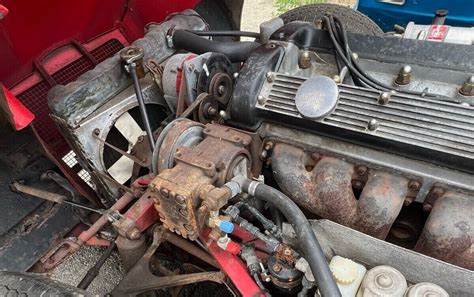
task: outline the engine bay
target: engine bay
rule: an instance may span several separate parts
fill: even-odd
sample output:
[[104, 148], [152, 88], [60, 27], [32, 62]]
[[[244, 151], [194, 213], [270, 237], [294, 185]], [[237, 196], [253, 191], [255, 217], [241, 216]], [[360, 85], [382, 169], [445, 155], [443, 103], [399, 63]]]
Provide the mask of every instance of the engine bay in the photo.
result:
[[[134, 295], [154, 289], [207, 281], [228, 285], [230, 291], [243, 296], [344, 296], [356, 296], [421, 296], [423, 291], [439, 296], [469, 296], [474, 290], [474, 86], [474, 50], [471, 45], [433, 42], [386, 35], [352, 34], [341, 19], [330, 14], [315, 23], [299, 21], [284, 23], [280, 17], [261, 23], [260, 32], [213, 31], [195, 11], [187, 10], [160, 23], [148, 25], [145, 36], [68, 84], [54, 86], [48, 94], [48, 103], [54, 122], [91, 178], [90, 184], [105, 209], [93, 209], [100, 217], [76, 238], [68, 238], [46, 255], [44, 263], [53, 267], [83, 246], [97, 240], [98, 232], [110, 222], [117, 235], [116, 244], [127, 273], [111, 295]], [[147, 269], [156, 252], [165, 241], [177, 246], [199, 260], [187, 274], [156, 276]], [[255, 41], [214, 41], [215, 36], [249, 37]], [[43, 195], [22, 184], [15, 184], [15, 191], [38, 196]]]

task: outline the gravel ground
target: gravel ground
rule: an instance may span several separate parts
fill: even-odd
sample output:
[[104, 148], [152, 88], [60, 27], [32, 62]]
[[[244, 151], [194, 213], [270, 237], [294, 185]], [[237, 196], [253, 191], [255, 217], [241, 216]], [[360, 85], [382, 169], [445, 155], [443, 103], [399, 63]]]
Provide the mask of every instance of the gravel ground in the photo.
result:
[[[106, 248], [99, 247], [83, 246], [79, 251], [71, 255], [66, 260], [51, 271], [49, 275], [51, 278], [73, 286], [77, 286], [87, 272], [98, 260]], [[124, 276], [124, 271], [120, 261], [118, 253], [115, 250], [100, 269], [99, 274], [93, 281], [88, 288], [87, 291], [100, 296], [103, 296], [112, 290]]]

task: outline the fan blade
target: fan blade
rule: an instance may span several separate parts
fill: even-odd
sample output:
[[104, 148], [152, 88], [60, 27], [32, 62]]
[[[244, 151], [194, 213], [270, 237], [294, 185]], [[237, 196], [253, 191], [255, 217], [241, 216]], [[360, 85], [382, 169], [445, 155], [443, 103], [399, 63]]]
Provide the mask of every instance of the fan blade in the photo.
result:
[[121, 156], [107, 171], [118, 183], [123, 184], [129, 179], [132, 177], [132, 173], [134, 164], [134, 161], [125, 156]]
[[117, 120], [114, 125], [118, 130], [127, 140], [131, 145], [134, 145], [137, 141], [138, 137], [142, 135], [145, 135], [145, 133], [140, 127], [133, 117], [127, 112], [126, 112], [120, 116]]

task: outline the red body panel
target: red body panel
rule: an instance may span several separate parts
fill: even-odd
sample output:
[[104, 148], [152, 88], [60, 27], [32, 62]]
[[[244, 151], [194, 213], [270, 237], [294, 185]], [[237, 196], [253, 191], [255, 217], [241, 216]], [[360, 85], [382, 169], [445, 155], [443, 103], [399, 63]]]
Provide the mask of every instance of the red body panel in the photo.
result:
[[192, 8], [200, 1], [192, 0], [169, 1], [165, 0], [85, 0], [74, 2], [58, 0], [4, 0], [0, 2], [10, 12], [0, 22], [0, 79], [9, 89], [13, 86], [32, 73], [34, 69], [33, 60], [38, 57], [50, 47], [68, 40], [75, 39], [81, 43], [85, 43], [99, 36], [116, 28], [120, 29], [130, 42], [142, 36], [144, 27], [148, 22], [160, 22], [170, 13], [181, 11], [188, 8]]

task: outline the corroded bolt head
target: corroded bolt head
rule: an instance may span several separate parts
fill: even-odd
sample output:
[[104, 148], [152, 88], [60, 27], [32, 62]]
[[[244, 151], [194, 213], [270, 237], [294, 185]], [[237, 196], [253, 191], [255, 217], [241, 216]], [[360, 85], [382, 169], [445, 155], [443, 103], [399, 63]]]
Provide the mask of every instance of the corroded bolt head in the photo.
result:
[[444, 191], [443, 189], [439, 188], [434, 188], [431, 193], [433, 197], [434, 198], [438, 198], [443, 195]]
[[273, 149], [274, 145], [274, 143], [270, 141], [266, 142], [266, 143], [264, 147], [265, 150], [269, 150]]
[[414, 181], [410, 181], [408, 185], [408, 188], [411, 190], [417, 190], [419, 189], [421, 185], [420, 182], [413, 180]]
[[373, 131], [377, 130], [380, 124], [379, 123], [376, 119], [371, 119], [368, 124], [368, 129], [371, 131]]
[[368, 170], [369, 169], [365, 166], [361, 165], [356, 167], [356, 171], [358, 175], [366, 175]]
[[164, 198], [168, 198], [169, 196], [169, 190], [165, 188], [161, 188], [160, 191], [160, 193]]
[[132, 230], [130, 234], [129, 233], [130, 239], [135, 240], [139, 239], [141, 235], [141, 234], [140, 230], [136, 229]]
[[404, 201], [404, 206], [408, 206], [412, 204], [414, 200], [414, 198], [412, 197], [406, 197]]
[[282, 266], [280, 264], [276, 263], [272, 266], [272, 269], [276, 272], [280, 272], [282, 270]]
[[474, 96], [474, 76], [471, 76], [464, 82], [459, 92], [463, 95], [466, 96]]
[[430, 212], [432, 210], [433, 206], [432, 204], [427, 203], [423, 205], [423, 211], [426, 212]]
[[283, 253], [284, 255], [289, 256], [293, 253], [292, 252], [289, 248], [286, 248]]
[[183, 204], [185, 201], [185, 197], [181, 195], [176, 195], [176, 201], [181, 204]]

